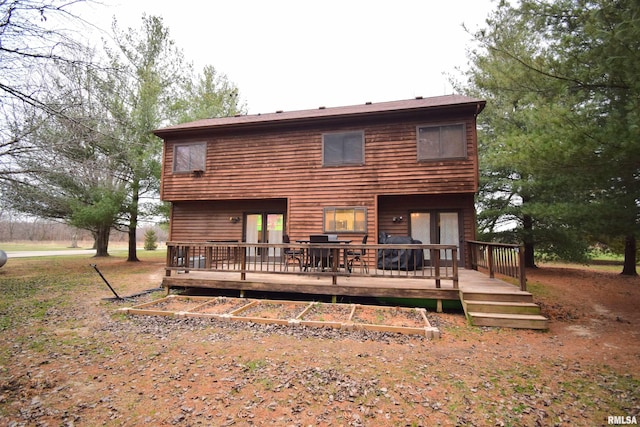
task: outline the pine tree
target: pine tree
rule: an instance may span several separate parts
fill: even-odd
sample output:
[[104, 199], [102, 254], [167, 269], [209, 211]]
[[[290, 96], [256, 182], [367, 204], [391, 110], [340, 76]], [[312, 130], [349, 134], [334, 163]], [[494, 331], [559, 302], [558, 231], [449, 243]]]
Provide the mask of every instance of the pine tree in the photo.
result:
[[533, 249], [564, 258], [578, 259], [585, 254], [588, 245], [606, 240], [622, 239], [626, 242], [623, 274], [636, 275], [636, 238], [640, 233], [640, 179], [640, 84], [635, 76], [640, 63], [640, 11], [635, 0], [522, 0], [516, 7], [502, 1], [487, 22], [488, 27], [474, 34], [481, 47], [472, 53], [468, 93], [487, 99], [487, 108], [479, 118], [481, 144], [479, 151], [483, 184], [479, 199], [481, 224], [491, 231], [505, 218], [519, 223], [510, 234], [525, 242], [529, 255], [533, 256]]
[[149, 229], [145, 232], [144, 239], [144, 249], [147, 250], [156, 250], [158, 246], [157, 241], [157, 236], [154, 230], [153, 229]]

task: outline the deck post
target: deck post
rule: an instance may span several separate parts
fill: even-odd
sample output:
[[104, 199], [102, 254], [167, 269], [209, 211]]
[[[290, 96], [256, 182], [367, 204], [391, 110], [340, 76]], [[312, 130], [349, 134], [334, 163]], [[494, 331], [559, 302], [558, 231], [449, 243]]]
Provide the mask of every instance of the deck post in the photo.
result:
[[441, 286], [440, 271], [440, 250], [436, 248], [433, 252], [434, 256], [433, 255], [434, 265], [434, 272], [435, 278], [436, 288], [440, 288]]
[[457, 252], [457, 248], [453, 248], [452, 251], [452, 265], [453, 281], [453, 285], [454, 289], [458, 289], [458, 281], [459, 283], [458, 274], [458, 262], [457, 258], [458, 254]]
[[[210, 246], [206, 246], [205, 249], [205, 269], [209, 270], [212, 266], [213, 253], [213, 248]], [[217, 254], [218, 248], [216, 248], [216, 263], [217, 261]]]
[[478, 246], [473, 243], [474, 242], [468, 241], [467, 240], [468, 250], [471, 266], [470, 264], [470, 268], [474, 270], [478, 270]]
[[494, 249], [493, 245], [487, 245], [487, 262], [489, 271], [489, 275], [490, 279], [495, 277], [494, 258], [494, 253], [493, 249]]
[[520, 289], [523, 291], [527, 291], [526, 273], [525, 266], [525, 246], [521, 246], [516, 249], [518, 251], [518, 255], [519, 261], [518, 259], [519, 275]]
[[247, 256], [246, 252], [247, 252], [246, 248], [242, 248], [241, 253], [240, 261], [241, 265], [241, 280], [246, 280], [247, 260]]
[[337, 275], [339, 264], [339, 258], [338, 260], [339, 253], [339, 249], [337, 248], [333, 248], [332, 251], [332, 256], [333, 260], [332, 265], [332, 285], [337, 285]]
[[[169, 246], [167, 247], [166, 256], [166, 267], [172, 267], [173, 251], [173, 246]], [[171, 270], [170, 268], [166, 268], [165, 271], [165, 276], [170, 278], [171, 274]]]

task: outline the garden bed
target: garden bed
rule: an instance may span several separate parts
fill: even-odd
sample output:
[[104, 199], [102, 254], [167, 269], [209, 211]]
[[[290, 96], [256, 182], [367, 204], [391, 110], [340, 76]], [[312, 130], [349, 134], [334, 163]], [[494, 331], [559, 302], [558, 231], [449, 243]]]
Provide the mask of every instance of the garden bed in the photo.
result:
[[186, 312], [196, 309], [198, 307], [211, 301], [211, 298], [207, 297], [169, 295], [164, 298], [141, 304], [135, 306], [124, 310], [132, 314], [149, 315], [163, 315], [172, 316], [177, 313]]
[[213, 317], [222, 319], [260, 323], [298, 325], [308, 327], [325, 327], [339, 329], [361, 329], [395, 333], [424, 335], [430, 338], [439, 338], [440, 334], [437, 328], [430, 326], [425, 309], [361, 305], [357, 304], [333, 304], [313, 302], [267, 300], [249, 300], [241, 298], [215, 297], [192, 297], [171, 295], [161, 299], [131, 307], [120, 309], [130, 314], [196, 317]]
[[439, 330], [431, 326], [427, 318], [425, 308], [419, 308], [387, 307], [381, 306], [355, 305], [350, 321], [354, 328], [386, 332], [393, 332], [407, 334], [424, 334], [430, 338], [436, 338], [440, 336]]
[[337, 328], [341, 328], [343, 324], [349, 322], [355, 306], [351, 304], [336, 304], [314, 303], [308, 307], [308, 309], [300, 315], [300, 320], [303, 325], [308, 326], [320, 326]]
[[235, 312], [253, 303], [253, 301], [244, 299], [221, 297], [216, 297], [218, 298], [209, 299], [209, 301], [189, 311], [190, 315], [202, 317], [226, 317], [231, 315], [229, 314]]
[[390, 326], [407, 327], [423, 327], [428, 326], [425, 309], [393, 307], [384, 307], [356, 305], [351, 321], [355, 323], [370, 324], [374, 325], [379, 324]]
[[248, 305], [232, 313], [232, 318], [239, 320], [250, 321], [257, 323], [272, 323], [281, 324], [296, 323], [297, 316], [310, 304], [306, 302], [282, 301], [264, 300], [260, 300]]

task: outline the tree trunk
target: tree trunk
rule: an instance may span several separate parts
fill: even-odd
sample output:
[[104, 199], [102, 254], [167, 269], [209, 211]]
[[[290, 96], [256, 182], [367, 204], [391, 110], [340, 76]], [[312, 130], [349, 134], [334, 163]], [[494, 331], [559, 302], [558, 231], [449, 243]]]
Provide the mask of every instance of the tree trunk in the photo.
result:
[[128, 255], [127, 262], [138, 262], [139, 260], [137, 257], [137, 220], [138, 216], [139, 194], [139, 182], [134, 180], [132, 187], [132, 200], [130, 212], [130, 220], [128, 234]]
[[625, 249], [623, 270], [621, 274], [631, 276], [637, 276], [638, 274], [636, 268], [636, 254], [637, 250], [636, 241], [635, 235], [628, 235], [625, 239]]
[[523, 240], [525, 252], [524, 256], [525, 268], [538, 268], [535, 264], [535, 260], [534, 251], [535, 248], [533, 236], [533, 221], [532, 217], [528, 215], [523, 215]]
[[109, 226], [100, 226], [96, 233], [94, 233], [95, 241], [96, 257], [105, 257], [109, 256], [108, 251], [108, 246], [111, 227]]
[[136, 245], [137, 237], [137, 231], [136, 229], [137, 225], [130, 223], [128, 234], [128, 256], [127, 261], [132, 262], [138, 262], [139, 260], [137, 257], [137, 249]]

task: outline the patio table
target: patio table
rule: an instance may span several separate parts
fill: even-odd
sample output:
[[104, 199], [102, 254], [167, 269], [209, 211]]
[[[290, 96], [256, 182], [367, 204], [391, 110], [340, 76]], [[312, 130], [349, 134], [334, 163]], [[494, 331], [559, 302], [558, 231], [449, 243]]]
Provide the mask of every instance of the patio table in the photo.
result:
[[[342, 244], [346, 246], [352, 242], [352, 240], [340, 239], [332, 240], [324, 242], [313, 242], [309, 239], [303, 239], [301, 240], [296, 240], [297, 243], [306, 244], [315, 243], [328, 244], [333, 243], [337, 243]], [[343, 262], [341, 265], [337, 265], [335, 270], [337, 271], [338, 268], [342, 267], [346, 268], [347, 246], [343, 250], [343, 257], [342, 255]], [[305, 272], [307, 270], [311, 263], [310, 251], [306, 251]], [[325, 265], [324, 259], [321, 261], [324, 269], [324, 263]], [[338, 251], [337, 248], [333, 250]], [[338, 255], [337, 253], [334, 255]]]

